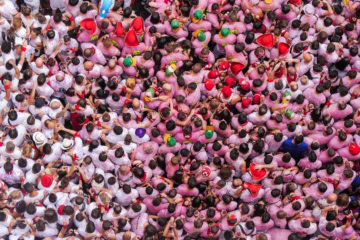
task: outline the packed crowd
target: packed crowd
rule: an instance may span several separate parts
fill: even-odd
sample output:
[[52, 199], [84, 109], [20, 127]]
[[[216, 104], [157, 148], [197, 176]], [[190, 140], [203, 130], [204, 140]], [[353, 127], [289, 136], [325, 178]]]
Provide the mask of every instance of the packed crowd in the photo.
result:
[[0, 239], [86, 239], [132, 240], [149, 239], [291, 240], [360, 239], [360, 115], [360, 58], [358, 37], [360, 33], [360, 2], [356, 0], [187, 0], [115, 1], [110, 13], [100, 11], [100, 2], [80, 0], [0, 0], [0, 77]]

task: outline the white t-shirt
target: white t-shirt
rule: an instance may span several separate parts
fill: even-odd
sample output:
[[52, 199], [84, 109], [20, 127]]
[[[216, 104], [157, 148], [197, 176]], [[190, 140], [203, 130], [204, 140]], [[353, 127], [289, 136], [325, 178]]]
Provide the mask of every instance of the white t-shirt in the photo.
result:
[[16, 138], [15, 139], [11, 139], [9, 135], [6, 136], [4, 141], [3, 144], [5, 145], [10, 141], [11, 141], [18, 147], [24, 142], [24, 138], [26, 133], [26, 127], [25, 129], [24, 125], [17, 125], [16, 127], [17, 133], [18, 133]]

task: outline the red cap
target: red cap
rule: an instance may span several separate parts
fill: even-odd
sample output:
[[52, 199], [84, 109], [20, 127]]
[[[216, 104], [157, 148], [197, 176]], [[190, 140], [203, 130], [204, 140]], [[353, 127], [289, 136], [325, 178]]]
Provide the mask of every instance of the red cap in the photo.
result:
[[53, 181], [53, 176], [49, 174], [46, 174], [42, 176], [41, 179], [41, 184], [45, 187], [47, 188], [51, 186]]
[[58, 211], [57, 211], [59, 215], [64, 215], [63, 210], [63, 209], [65, 206], [66, 205], [61, 205], [58, 207]]
[[283, 42], [280, 42], [278, 46], [278, 50], [279, 56], [283, 56], [287, 54], [289, 52], [290, 46], [287, 44]]
[[231, 87], [235, 85], [236, 83], [235, 79], [231, 77], [229, 77], [229, 76], [225, 78], [225, 83], [226, 81], [227, 86]]
[[86, 19], [85, 19], [80, 22], [80, 26], [90, 33], [90, 34], [94, 34], [96, 30], [97, 26], [95, 20], [93, 19], [88, 18]]
[[208, 78], [213, 79], [217, 78], [217, 76], [218, 78], [220, 74], [219, 73], [217, 70], [211, 70], [208, 74]]
[[139, 44], [136, 34], [134, 30], [130, 30], [126, 35], [125, 38], [124, 43], [125, 41], [126, 46], [130, 47], [134, 47], [139, 46]]
[[222, 92], [225, 97], [230, 97], [232, 93], [232, 91], [230, 87], [229, 86], [225, 86], [222, 88]]
[[259, 104], [260, 102], [260, 95], [259, 94], [255, 94], [253, 97], [253, 101], [255, 104]]
[[116, 26], [115, 33], [115, 34], [119, 36], [123, 36], [125, 33], [123, 26], [121, 21], [119, 21]]
[[239, 63], [232, 63], [231, 66], [231, 70], [234, 75], [237, 75], [245, 66], [243, 64]]
[[207, 81], [206, 79], [204, 86], [205, 84], [205, 88], [209, 91], [211, 91], [214, 87], [215, 85], [213, 81], [209, 79]]
[[240, 78], [239, 83], [241, 87], [244, 91], [248, 91], [250, 88], [250, 83], [249, 82], [244, 80], [245, 79], [241, 79]]
[[230, 63], [226, 61], [224, 61], [220, 63], [219, 68], [219, 69], [223, 71], [228, 69], [230, 67]]
[[242, 101], [242, 107], [244, 108], [248, 108], [250, 106], [251, 102], [251, 100], [247, 98], [243, 98]]
[[267, 48], [272, 48], [274, 44], [274, 39], [273, 35], [269, 33], [270, 34], [266, 34], [259, 36], [256, 40], [256, 42], [261, 46]]
[[353, 155], [358, 155], [360, 152], [360, 147], [355, 143], [353, 143], [349, 145], [349, 152]]
[[142, 17], [138, 17], [134, 18], [134, 19], [131, 24], [130, 29], [132, 29], [138, 34], [143, 34], [144, 32], [144, 21]]

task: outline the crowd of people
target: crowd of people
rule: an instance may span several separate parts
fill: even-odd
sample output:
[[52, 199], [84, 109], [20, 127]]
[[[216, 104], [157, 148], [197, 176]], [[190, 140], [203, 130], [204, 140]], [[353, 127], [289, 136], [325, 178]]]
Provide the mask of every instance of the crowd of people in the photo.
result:
[[360, 115], [360, 58], [358, 37], [360, 33], [360, 2], [356, 0], [186, 0], [115, 1], [109, 13], [100, 7], [101, 2], [80, 0], [0, 0], [0, 77], [0, 239], [51, 239], [168, 240], [216, 239], [223, 240], [323, 240], [360, 240]]

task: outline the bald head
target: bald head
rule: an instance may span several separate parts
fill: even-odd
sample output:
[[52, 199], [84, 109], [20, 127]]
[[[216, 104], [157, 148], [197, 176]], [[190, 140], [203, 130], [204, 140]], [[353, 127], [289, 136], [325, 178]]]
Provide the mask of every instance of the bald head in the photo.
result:
[[43, 59], [40, 57], [36, 59], [35, 63], [36, 67], [41, 68], [43, 65]]
[[302, 76], [300, 79], [300, 81], [302, 85], [306, 85], [308, 83], [308, 79], [307, 76]]
[[149, 143], [144, 143], [144, 149], [145, 153], [149, 154], [153, 152], [153, 148], [151, 143], [147, 142]]
[[124, 175], [128, 173], [129, 173], [130, 169], [129, 166], [125, 165], [121, 165], [120, 168], [120, 173]]
[[304, 60], [307, 62], [311, 62], [312, 60], [312, 55], [308, 53], [304, 53]]
[[337, 195], [334, 193], [333, 193], [329, 195], [327, 201], [328, 203], [332, 203], [336, 201], [337, 199]]
[[56, 80], [60, 82], [64, 80], [64, 75], [60, 73], [59, 72], [56, 76]]
[[84, 66], [85, 70], [89, 71], [92, 70], [93, 66], [94, 68], [94, 63], [90, 61], [86, 61], [84, 64]]
[[134, 98], [132, 102], [132, 105], [134, 109], [138, 109], [140, 105], [140, 103], [138, 99], [136, 98]]
[[115, 59], [111, 59], [110, 61], [109, 59], [109, 65], [108, 63], [109, 68], [113, 69], [114, 67], [115, 69], [116, 63]]
[[167, 92], [171, 92], [172, 90], [172, 86], [171, 85], [166, 83], [166, 84], [163, 85], [163, 90]]

